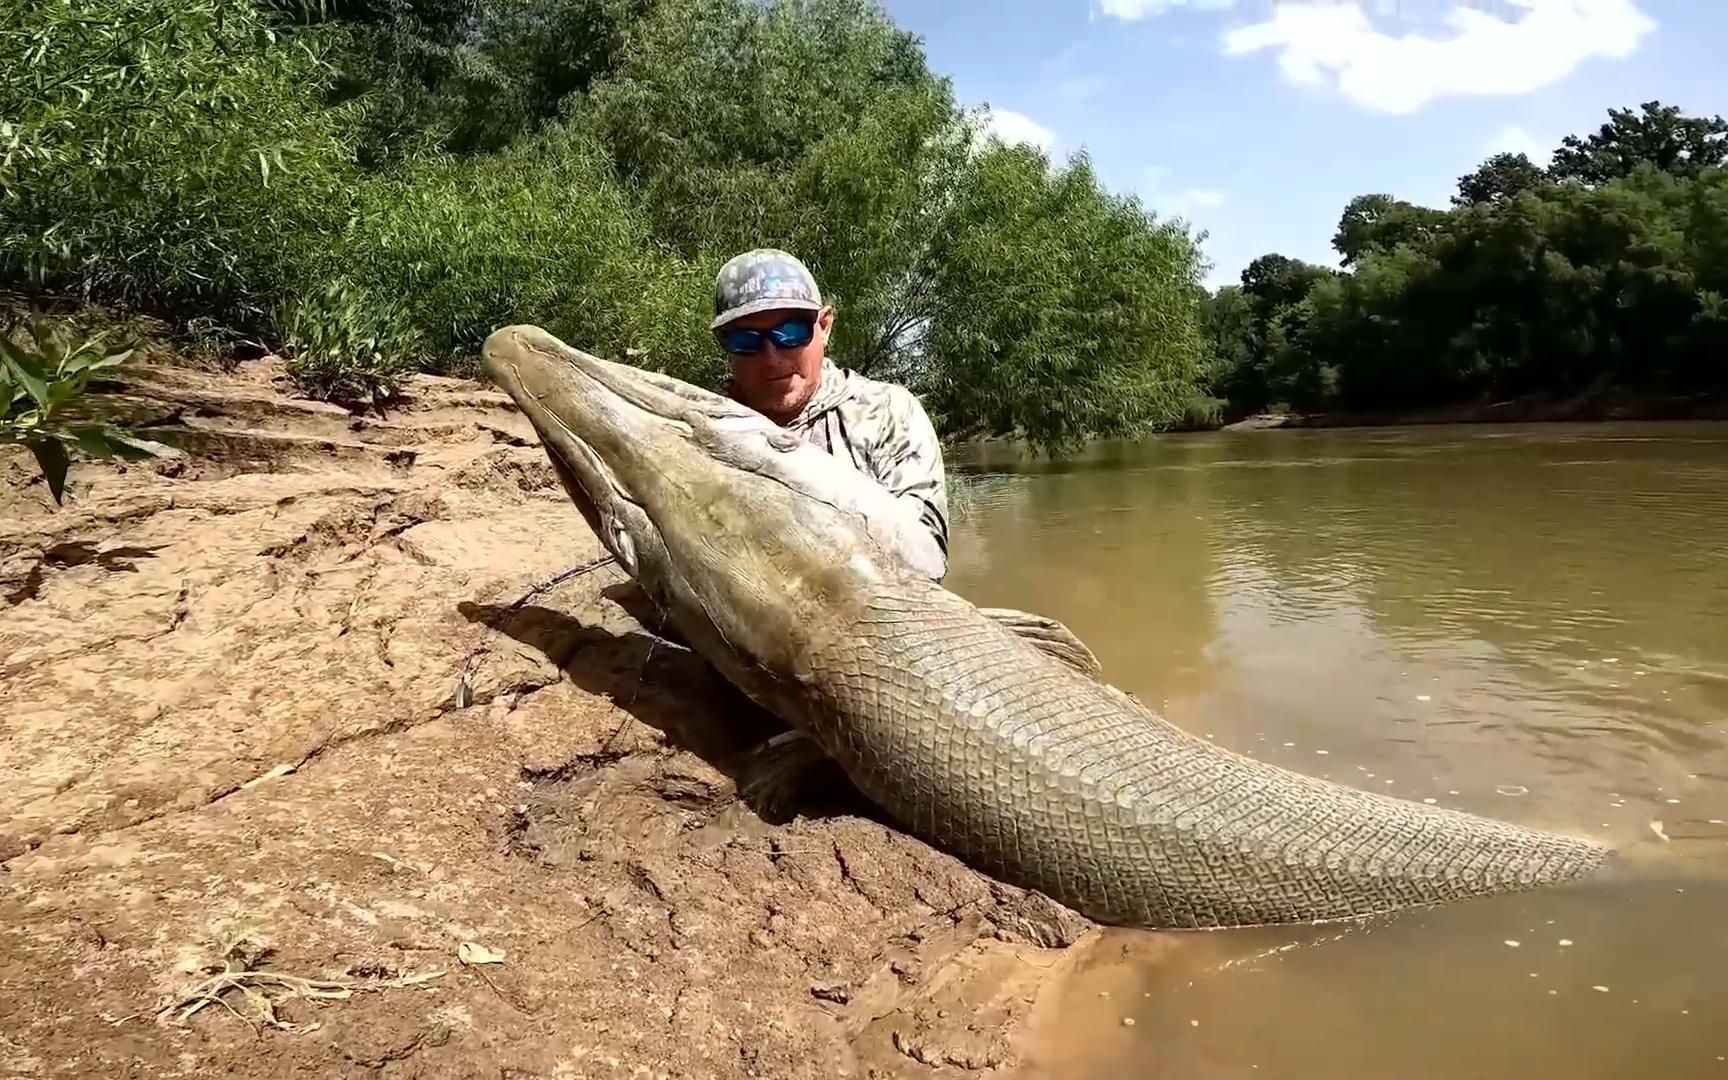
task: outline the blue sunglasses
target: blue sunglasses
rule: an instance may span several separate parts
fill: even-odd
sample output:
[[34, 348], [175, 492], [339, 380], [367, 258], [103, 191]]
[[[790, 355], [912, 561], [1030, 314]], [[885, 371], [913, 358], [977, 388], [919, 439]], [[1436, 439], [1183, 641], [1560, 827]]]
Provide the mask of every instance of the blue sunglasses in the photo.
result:
[[810, 342], [814, 336], [815, 317], [807, 315], [788, 317], [778, 325], [765, 329], [750, 329], [736, 328], [724, 330], [721, 335], [721, 344], [728, 353], [748, 355], [761, 352], [765, 339], [771, 339], [778, 348], [787, 349], [798, 348]]

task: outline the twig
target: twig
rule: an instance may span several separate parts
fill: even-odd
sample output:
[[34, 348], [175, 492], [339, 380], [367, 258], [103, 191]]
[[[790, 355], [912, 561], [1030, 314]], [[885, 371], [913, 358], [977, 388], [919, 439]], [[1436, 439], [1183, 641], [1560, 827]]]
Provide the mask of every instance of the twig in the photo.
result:
[[240, 1013], [223, 998], [230, 990], [238, 990], [251, 1006], [259, 1022], [293, 1033], [305, 1033], [318, 1025], [296, 1025], [281, 1019], [276, 1013], [277, 1004], [299, 998], [317, 1002], [348, 999], [356, 992], [371, 992], [424, 985], [445, 975], [442, 969], [385, 980], [371, 979], [315, 979], [256, 969], [253, 965], [265, 954], [261, 951], [248, 951], [241, 947], [247, 943], [242, 939], [224, 950], [222, 971], [209, 977], [186, 993], [162, 1006], [156, 1015], [160, 1018], [171, 1012], [177, 1012], [176, 1022], [183, 1023], [198, 1012], [212, 1005], [219, 1005], [257, 1030], [254, 1019]]
[[[569, 568], [530, 588], [509, 605], [487, 620], [486, 630], [496, 631], [526, 603], [543, 593], [569, 580], [616, 562], [615, 557], [609, 554]], [[478, 666], [478, 660], [486, 643], [485, 635], [467, 654], [458, 678], [454, 701], [456, 709], [466, 708], [472, 701], [471, 679]]]
[[502, 989], [483, 971], [474, 967], [472, 970], [492, 991], [498, 998], [517, 1011], [530, 1016], [537, 1015], [538, 1010], [529, 1008], [517, 999], [514, 994], [507, 993]]

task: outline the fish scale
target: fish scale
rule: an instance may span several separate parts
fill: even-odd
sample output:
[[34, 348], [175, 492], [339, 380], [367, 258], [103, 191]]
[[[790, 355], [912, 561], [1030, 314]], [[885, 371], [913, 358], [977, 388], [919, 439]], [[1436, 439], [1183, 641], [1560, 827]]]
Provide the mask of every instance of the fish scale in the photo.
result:
[[[825, 634], [806, 656], [811, 684], [821, 702], [817, 735], [863, 792], [931, 842], [1009, 882], [1038, 890], [1102, 922], [1160, 928], [1207, 928], [1357, 917], [1406, 907], [1557, 884], [1591, 873], [1609, 852], [1590, 839], [1564, 836], [1318, 779], [1226, 750], [1177, 728], [1133, 699], [1048, 656], [943, 589], [904, 579], [881, 583], [845, 633]], [[908, 790], [907, 776], [929, 778]]]

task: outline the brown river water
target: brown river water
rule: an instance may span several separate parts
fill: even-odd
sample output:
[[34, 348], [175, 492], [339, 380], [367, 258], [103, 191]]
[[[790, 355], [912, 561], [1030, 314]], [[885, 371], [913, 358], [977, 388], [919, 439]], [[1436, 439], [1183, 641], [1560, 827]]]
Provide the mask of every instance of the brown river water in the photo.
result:
[[1510, 426], [1219, 433], [1096, 446], [1079, 458], [1052, 463], [997, 446], [960, 459], [951, 588], [981, 604], [1020, 607], [1061, 618], [1097, 652], [1109, 678], [1189, 730], [1246, 753], [1331, 779], [1523, 822], [1607, 838], [1623, 851], [1612, 872], [1585, 886], [1476, 901], [1356, 925], [1177, 934], [1111, 930], [1063, 989], [1037, 1073], [1065, 1077], [1477, 1080], [1484, 1078], [1728, 1077], [1728, 424]]

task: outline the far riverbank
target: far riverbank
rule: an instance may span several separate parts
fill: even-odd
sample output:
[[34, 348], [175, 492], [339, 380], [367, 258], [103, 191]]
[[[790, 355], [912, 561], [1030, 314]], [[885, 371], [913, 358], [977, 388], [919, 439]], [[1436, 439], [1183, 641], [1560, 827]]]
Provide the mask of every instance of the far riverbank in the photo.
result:
[[1286, 428], [1325, 428], [1508, 423], [1728, 420], [1728, 401], [1708, 395], [1667, 396], [1589, 393], [1573, 395], [1530, 395], [1509, 399], [1480, 400], [1414, 409], [1299, 411], [1275, 411], [1252, 415], [1220, 426], [1214, 430], [1235, 431]]

